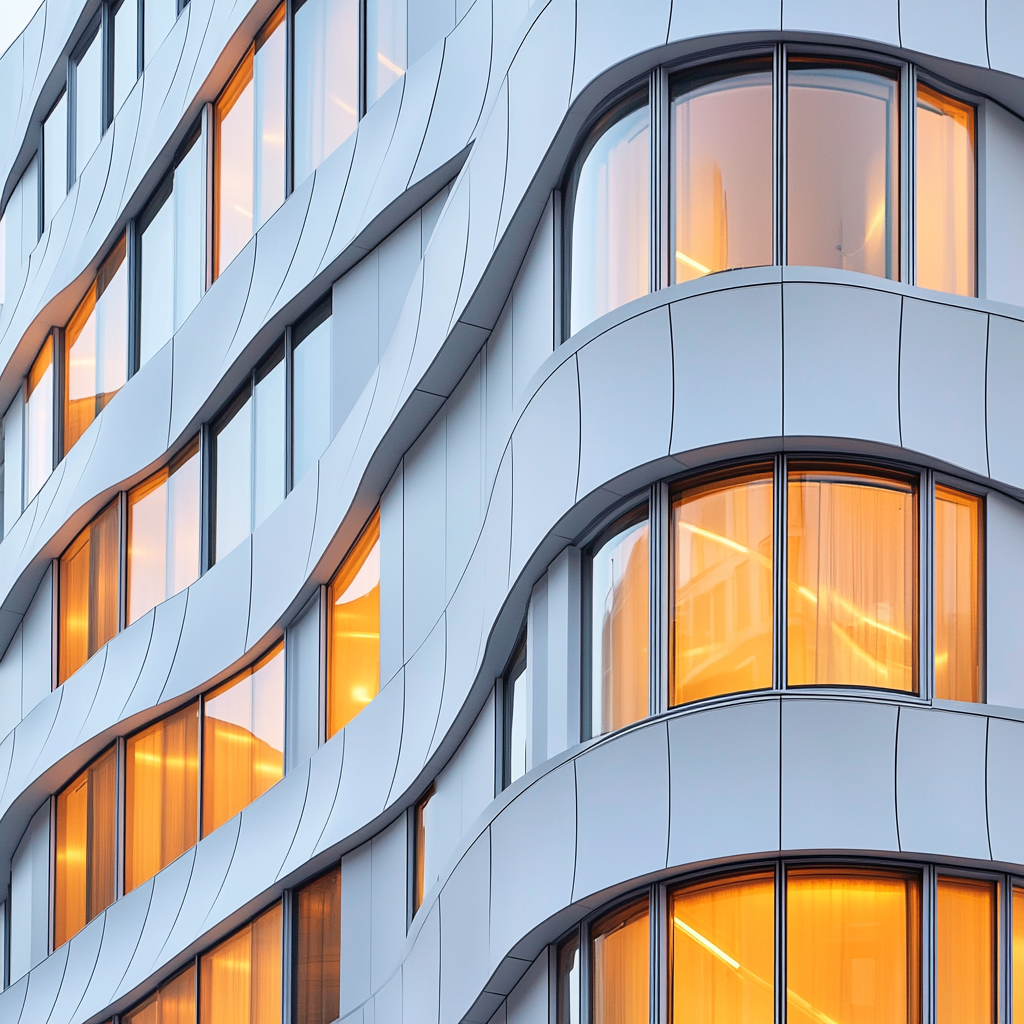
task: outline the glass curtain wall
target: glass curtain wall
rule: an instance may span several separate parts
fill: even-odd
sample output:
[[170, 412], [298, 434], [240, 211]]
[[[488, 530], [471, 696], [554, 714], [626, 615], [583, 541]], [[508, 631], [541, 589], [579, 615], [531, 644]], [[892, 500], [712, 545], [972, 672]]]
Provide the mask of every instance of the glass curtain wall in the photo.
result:
[[996, 1020], [997, 970], [997, 884], [978, 879], [939, 876], [937, 883], [936, 915], [937, 919], [936, 967], [937, 979], [936, 1024], [987, 1024]]
[[113, 11], [113, 57], [112, 66], [113, 72], [112, 89], [113, 111], [115, 115], [133, 88], [138, 78], [138, 24], [139, 0], [123, 0]]
[[122, 1024], [195, 1024], [196, 1016], [196, 970], [193, 964], [184, 970], [157, 990], [143, 1002], [121, 1018]]
[[339, 1017], [340, 1007], [341, 875], [341, 868], [336, 868], [295, 892], [295, 923], [293, 945], [293, 986], [295, 994], [294, 1024], [331, 1024]]
[[592, 968], [591, 999], [593, 1024], [647, 1024], [650, 1012], [650, 916], [648, 899], [644, 899], [616, 910], [595, 922], [591, 932], [591, 964]]
[[64, 91], [43, 123], [42, 137], [43, 161], [43, 224], [47, 226], [63, 202], [68, 190], [68, 115], [67, 92]]
[[366, 104], [367, 110], [378, 99], [404, 74], [407, 68], [407, 5], [405, 0], [366, 0], [366, 27], [365, 31], [366, 67]]
[[24, 419], [24, 455], [25, 459], [24, 480], [24, 503], [31, 501], [49, 477], [53, 467], [54, 444], [53, 427], [54, 400], [53, 339], [52, 333], [47, 339], [30, 369], [26, 382], [26, 393]]
[[74, 128], [75, 178], [80, 175], [99, 142], [104, 130], [104, 105], [103, 42], [102, 33], [97, 29], [91, 41], [74, 65], [74, 83], [75, 109]]

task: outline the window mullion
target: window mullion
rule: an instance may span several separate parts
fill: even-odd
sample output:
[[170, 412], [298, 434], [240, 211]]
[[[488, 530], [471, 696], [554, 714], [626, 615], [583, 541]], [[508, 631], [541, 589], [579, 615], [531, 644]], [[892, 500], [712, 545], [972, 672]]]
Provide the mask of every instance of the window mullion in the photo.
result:
[[921, 473], [919, 490], [918, 559], [918, 591], [919, 595], [917, 617], [920, 634], [918, 653], [920, 663], [918, 675], [918, 696], [931, 701], [935, 696], [934, 646], [934, 473], [928, 469]]
[[900, 247], [900, 282], [914, 283], [913, 257], [915, 245], [914, 237], [915, 179], [915, 152], [916, 70], [913, 65], [905, 64], [901, 67], [900, 82], [904, 94], [900, 103], [903, 121], [900, 133], [902, 151], [900, 163], [900, 198], [901, 202], [900, 221], [901, 238]]
[[786, 91], [786, 44], [778, 44], [773, 53], [774, 66], [773, 141], [773, 195], [775, 228], [773, 236], [774, 248], [774, 264], [783, 266], [786, 261], [786, 148], [784, 144], [788, 110]]
[[787, 469], [785, 456], [779, 454], [774, 461], [773, 489], [774, 496], [773, 563], [773, 634], [775, 655], [773, 689], [785, 689], [787, 660], [786, 637], [786, 627], [787, 529], [787, 500], [788, 492], [786, 476]]
[[781, 1023], [786, 1021], [787, 1014], [786, 987], [787, 983], [786, 966], [786, 863], [780, 861], [775, 864], [775, 974], [776, 1020]]

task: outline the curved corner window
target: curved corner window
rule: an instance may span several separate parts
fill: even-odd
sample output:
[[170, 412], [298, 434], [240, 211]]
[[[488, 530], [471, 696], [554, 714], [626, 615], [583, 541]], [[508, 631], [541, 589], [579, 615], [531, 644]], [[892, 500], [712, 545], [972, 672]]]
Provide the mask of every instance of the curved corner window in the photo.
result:
[[619, 1024], [623, 1022], [643, 1022], [648, 1020], [650, 1001], [650, 917], [649, 902], [646, 898], [613, 911], [595, 923], [591, 932], [592, 993], [591, 998], [593, 1024]]
[[608, 312], [650, 291], [650, 180], [651, 174], [650, 155], [651, 139], [649, 107], [644, 94], [609, 112], [595, 127], [580, 156], [572, 187], [572, 202], [570, 334]]

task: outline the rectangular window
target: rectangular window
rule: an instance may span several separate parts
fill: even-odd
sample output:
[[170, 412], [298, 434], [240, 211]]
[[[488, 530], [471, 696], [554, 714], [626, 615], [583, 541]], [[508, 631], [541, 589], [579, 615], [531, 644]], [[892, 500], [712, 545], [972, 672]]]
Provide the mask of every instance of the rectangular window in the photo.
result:
[[54, 948], [60, 947], [113, 902], [115, 897], [116, 793], [116, 748], [110, 748], [87, 768], [58, 795], [56, 811], [56, 844], [54, 890]]
[[200, 957], [200, 1005], [199, 1024], [281, 1024], [282, 1006], [282, 905], [278, 903], [205, 954]]
[[200, 465], [199, 446], [197, 438], [177, 459], [128, 493], [128, 538], [127, 623], [133, 622], [158, 604], [184, 589], [198, 579], [200, 567]]
[[174, 241], [174, 330], [178, 329], [197, 305], [205, 289], [205, 265], [206, 242], [205, 238], [206, 206], [203, 166], [203, 147], [197, 139], [179, 160], [174, 170], [173, 181]]
[[128, 331], [128, 273], [124, 235], [100, 267], [96, 279], [68, 323], [65, 340], [64, 453], [69, 451], [100, 412], [127, 381]]
[[53, 338], [51, 334], [47, 339], [30, 369], [26, 383], [25, 424], [25, 504], [31, 501], [49, 477], [53, 467], [53, 415], [54, 409], [53, 382]]
[[376, 511], [339, 569], [329, 587], [330, 622], [328, 643], [327, 738], [337, 733], [378, 694], [380, 686], [380, 517]]
[[963, 878], [939, 877], [937, 884], [937, 947], [936, 954], [937, 1000], [936, 1024], [994, 1023], [996, 1019], [997, 885], [992, 882]]
[[113, 13], [113, 78], [112, 89], [113, 111], [115, 115], [133, 88], [138, 78], [138, 16], [139, 0], [123, 0]]
[[1014, 886], [1012, 890], [1012, 904], [1011, 908], [1012, 926], [1011, 940], [1012, 944], [1011, 960], [1012, 980], [1012, 1005], [1011, 1018], [1012, 1024], [1024, 1024], [1024, 889]]
[[438, 877], [437, 867], [431, 856], [430, 832], [431, 818], [431, 803], [435, 795], [435, 789], [432, 782], [425, 794], [415, 805], [413, 819], [413, 915], [417, 912], [423, 902], [427, 889]]
[[651, 1005], [650, 978], [650, 915], [648, 898], [612, 911], [594, 923], [591, 932], [591, 992], [593, 1024], [644, 1024], [650, 1019]]
[[67, 93], [63, 92], [43, 124], [43, 197], [44, 225], [48, 225], [63, 202], [68, 190], [68, 150]]
[[590, 560], [590, 601], [591, 605], [589, 678], [590, 682], [590, 732], [593, 737], [615, 730], [649, 715], [649, 546], [647, 513], [645, 508], [629, 515], [610, 529], [610, 536], [598, 542]]
[[195, 1024], [196, 1012], [196, 969], [191, 965], [163, 985], [147, 999], [121, 1018], [122, 1024]]
[[580, 995], [580, 942], [578, 933], [563, 942], [558, 952], [558, 964], [556, 1024], [581, 1024]]
[[286, 375], [283, 349], [279, 347], [257, 371], [254, 384], [253, 508], [251, 529], [258, 527], [280, 503], [285, 496], [286, 472]]
[[916, 187], [916, 283], [923, 287], [969, 296], [976, 295], [976, 193], [975, 108], [919, 83], [917, 90]]
[[296, 485], [316, 463], [331, 442], [331, 330], [330, 305], [326, 305], [297, 329], [293, 351], [292, 382], [292, 479]]
[[340, 868], [336, 868], [295, 892], [294, 974], [295, 1008], [294, 1024], [332, 1024], [339, 1016], [340, 1006], [341, 874]]
[[506, 752], [505, 785], [509, 785], [525, 774], [529, 767], [530, 727], [532, 716], [532, 691], [527, 674], [527, 646], [525, 636], [518, 645], [505, 679], [505, 746]]
[[198, 701], [128, 738], [126, 746], [125, 803], [125, 845], [124, 890], [129, 893], [196, 844], [198, 828], [199, 705]]
[[173, 178], [169, 176], [161, 186], [138, 222], [139, 238], [139, 341], [138, 366], [142, 366], [171, 339], [174, 328], [174, 207], [171, 190]]
[[236, 814], [281, 779], [283, 774], [284, 730], [284, 666], [283, 645], [279, 645], [256, 664], [205, 697], [203, 703], [203, 777], [202, 834], [207, 835]]
[[404, 74], [407, 66], [407, 4], [402, 0], [366, 0], [366, 107], [370, 107]]
[[103, 132], [103, 48], [102, 33], [97, 30], [90, 43], [74, 65], [75, 124], [75, 178], [79, 177], [99, 142]]
[[58, 602], [59, 610], [59, 663], [58, 682], [62, 683], [118, 632], [119, 621], [120, 587], [120, 502], [115, 498], [77, 537], [60, 557]]
[[220, 560], [238, 545], [251, 531], [251, 443], [252, 425], [251, 394], [244, 392], [229, 410], [223, 422], [214, 430], [214, 560]]

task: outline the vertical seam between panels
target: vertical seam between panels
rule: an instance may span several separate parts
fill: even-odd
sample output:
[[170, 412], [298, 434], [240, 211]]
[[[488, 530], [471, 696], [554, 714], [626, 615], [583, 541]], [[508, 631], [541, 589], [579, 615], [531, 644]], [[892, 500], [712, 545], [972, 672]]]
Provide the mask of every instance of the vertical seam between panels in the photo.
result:
[[903, 296], [900, 296], [900, 310], [897, 355], [897, 417], [899, 444], [903, 448], [902, 419], [902, 353], [903, 319], [905, 302]]
[[992, 848], [989, 807], [988, 785], [989, 773], [989, 738], [991, 722], [991, 717], [985, 716], [985, 745], [984, 768], [984, 797], [985, 805], [986, 837], [988, 848], [989, 860], [994, 859]]
[[670, 423], [667, 454], [671, 456], [675, 433], [676, 387], [674, 332], [672, 311], [673, 307], [671, 303], [666, 306], [668, 321], [668, 327], [670, 351], [671, 397]]
[[580, 500], [579, 490], [582, 453], [582, 435], [583, 431], [582, 422], [582, 399], [579, 366], [578, 353], [574, 353], [573, 358], [577, 381], [578, 444], [577, 447], [577, 465], [576, 482], [574, 492], [576, 503]]
[[893, 785], [894, 816], [897, 844], [897, 849], [902, 852], [902, 843], [900, 835], [899, 796], [899, 733], [903, 707], [897, 707], [896, 724], [894, 739], [894, 762]]
[[[442, 49], [437, 78], [434, 84], [430, 107], [424, 127], [423, 133], [419, 142], [409, 175], [405, 182], [404, 187], [407, 191], [414, 177], [430, 126], [444, 68], [444, 61], [447, 50], [448, 35], [442, 40]], [[392, 142], [397, 131], [398, 123], [398, 117], [396, 117], [395, 130], [392, 135]], [[421, 260], [423, 252], [422, 229], [421, 223]], [[405, 99], [405, 88], [403, 84], [403, 102]], [[399, 109], [399, 118], [402, 113]]]
[[984, 374], [984, 417], [986, 460], [986, 467], [987, 475], [991, 478], [991, 464], [989, 448], [989, 424], [988, 401], [989, 366], [991, 319], [991, 313], [986, 318], [986, 328]]

